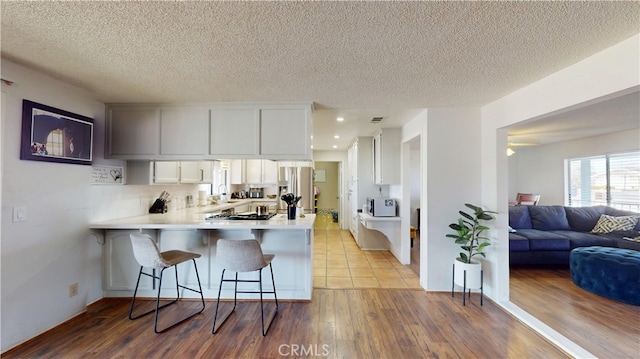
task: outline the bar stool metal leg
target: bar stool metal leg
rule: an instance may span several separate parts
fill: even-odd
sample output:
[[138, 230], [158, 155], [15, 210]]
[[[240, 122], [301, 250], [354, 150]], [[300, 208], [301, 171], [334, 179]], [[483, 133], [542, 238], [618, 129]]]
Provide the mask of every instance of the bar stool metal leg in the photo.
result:
[[[195, 259], [192, 259], [198, 283], [198, 291], [179, 284], [178, 280], [177, 265], [174, 265], [176, 285], [176, 298], [167, 303], [160, 305], [160, 297], [162, 285], [162, 281], [165, 268], [161, 269], [159, 276], [143, 272], [143, 266], [141, 266], [130, 308], [129, 315], [129, 319], [134, 320], [151, 313], [154, 312], [154, 332], [157, 334], [161, 333], [203, 312], [205, 308], [203, 293]], [[160, 310], [170, 305], [177, 303], [180, 298], [179, 293], [180, 288], [192, 291], [200, 294], [202, 306], [200, 310], [158, 331], [158, 320]], [[134, 316], [133, 313], [136, 301], [137, 293], [142, 275], [150, 277], [154, 280], [158, 280], [158, 284], [155, 308]]]
[[[262, 335], [265, 337], [270, 327], [278, 312], [279, 307], [275, 287], [275, 283], [273, 274], [273, 270], [271, 264], [269, 264], [271, 275], [273, 288], [273, 292], [263, 292], [262, 283], [262, 268], [260, 271], [260, 295], [261, 313], [262, 331]], [[275, 300], [275, 310], [265, 330], [264, 312], [263, 297], [263, 293], [273, 293]]]
[[[235, 311], [237, 304], [237, 294], [238, 274], [236, 271], [235, 276], [235, 280], [225, 280], [224, 277], [225, 269], [223, 269], [222, 272], [218, 295], [217, 299], [213, 325], [212, 334], [216, 334], [217, 330], [224, 324], [231, 314]], [[222, 286], [224, 281], [233, 281], [235, 285], [234, 290], [234, 303], [232, 308], [222, 320], [217, 329], [216, 324], [217, 319], [221, 293]]]
[[[213, 323], [212, 334], [216, 334], [236, 308], [237, 302], [237, 293], [244, 293], [259, 294], [261, 314], [261, 332], [265, 337], [278, 312], [279, 308], [276, 291], [273, 270], [271, 262], [275, 256], [272, 254], [263, 254], [260, 244], [256, 239], [239, 240], [219, 239], [216, 245], [216, 257], [221, 268], [223, 268], [221, 277]], [[233, 307], [217, 326], [218, 315], [222, 286], [224, 282], [234, 282], [234, 302]], [[265, 312], [264, 294], [273, 294], [275, 301], [275, 310], [268, 323], [265, 320]], [[272, 281], [273, 291], [264, 291], [262, 280], [262, 270], [269, 265]], [[238, 290], [238, 282], [249, 283], [254, 283], [259, 286], [259, 290]], [[238, 272], [254, 272], [258, 271], [258, 279], [238, 279]], [[235, 272], [235, 279], [224, 279], [226, 269]]]

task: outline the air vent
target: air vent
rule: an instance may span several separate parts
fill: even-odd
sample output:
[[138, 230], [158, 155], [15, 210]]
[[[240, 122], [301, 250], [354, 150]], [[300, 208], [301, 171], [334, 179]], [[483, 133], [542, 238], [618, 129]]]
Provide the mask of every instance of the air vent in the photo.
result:
[[371, 123], [378, 123], [382, 122], [383, 118], [384, 117], [373, 117], [371, 121]]

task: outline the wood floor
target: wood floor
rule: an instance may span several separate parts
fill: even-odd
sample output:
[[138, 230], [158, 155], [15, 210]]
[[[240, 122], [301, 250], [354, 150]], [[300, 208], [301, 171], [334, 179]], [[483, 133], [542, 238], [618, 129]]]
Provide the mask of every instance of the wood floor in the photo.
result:
[[[463, 308], [460, 297], [452, 298], [450, 293], [430, 293], [414, 290], [368, 289], [314, 289], [312, 302], [281, 302], [279, 313], [266, 337], [261, 336], [259, 317], [259, 302], [241, 302], [233, 315], [217, 334], [211, 335], [211, 328], [215, 303], [207, 300], [207, 307], [203, 313], [161, 335], [153, 334], [153, 316], [148, 316], [132, 321], [127, 318], [129, 299], [103, 299], [88, 307], [87, 312], [45, 333], [2, 355], [3, 358], [273, 358], [286, 356], [297, 357], [356, 358], [556, 358], [567, 357], [562, 352], [487, 300], [481, 308], [476, 296]], [[186, 310], [195, 307], [197, 301], [181, 302], [181, 307], [169, 306], [171, 315], [175, 309]]]
[[619, 302], [590, 293], [577, 286], [571, 281], [569, 269], [563, 268], [550, 269], [528, 268], [514, 268], [511, 270], [510, 293], [511, 301], [575, 343], [600, 358], [640, 358], [640, 307]]

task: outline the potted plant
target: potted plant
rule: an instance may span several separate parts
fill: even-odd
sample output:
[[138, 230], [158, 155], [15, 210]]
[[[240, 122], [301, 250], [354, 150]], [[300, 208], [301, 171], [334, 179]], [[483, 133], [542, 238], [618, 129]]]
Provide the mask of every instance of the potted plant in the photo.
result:
[[483, 236], [483, 232], [490, 228], [480, 223], [483, 221], [489, 221], [495, 218], [490, 214], [496, 214], [496, 212], [486, 211], [480, 207], [470, 204], [465, 204], [466, 207], [472, 210], [471, 214], [467, 213], [463, 211], [459, 211], [460, 217], [457, 222], [448, 225], [456, 234], [447, 234], [446, 237], [454, 239], [456, 244], [459, 244], [463, 251], [459, 255], [454, 262], [454, 283], [464, 288], [463, 291], [467, 288], [472, 289], [481, 289], [482, 285], [482, 269], [481, 262], [473, 260], [473, 257], [478, 256], [485, 257], [484, 249], [490, 245], [489, 238]]

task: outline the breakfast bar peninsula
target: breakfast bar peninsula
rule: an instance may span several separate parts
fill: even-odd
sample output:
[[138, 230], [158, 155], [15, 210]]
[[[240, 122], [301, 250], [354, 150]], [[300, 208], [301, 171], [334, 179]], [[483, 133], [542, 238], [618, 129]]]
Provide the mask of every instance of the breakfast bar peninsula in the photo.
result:
[[[313, 247], [315, 214], [305, 214], [291, 220], [287, 219], [287, 214], [272, 214], [269, 219], [232, 218], [221, 218], [214, 213], [198, 208], [190, 208], [170, 213], [152, 214], [92, 223], [90, 225], [92, 239], [103, 245], [103, 288], [105, 297], [123, 297], [132, 296], [140, 266], [134, 257], [129, 234], [135, 232], [147, 233], [157, 240], [160, 251], [175, 249], [198, 253], [202, 256], [196, 260], [205, 298], [216, 298], [222, 270], [216, 260], [216, 244], [219, 239], [246, 239], [255, 238], [260, 242], [263, 252], [274, 254], [273, 267], [278, 299], [301, 300], [311, 300], [313, 284]], [[178, 265], [178, 274], [180, 281], [197, 287], [197, 282], [191, 262]], [[142, 278], [138, 292], [138, 296], [155, 297], [155, 283], [149, 278]], [[175, 296], [175, 280], [166, 280], [162, 286], [162, 296]], [[233, 286], [223, 287], [222, 298], [233, 298]], [[240, 279], [257, 279], [258, 272], [238, 274]], [[239, 294], [237, 298], [252, 299], [259, 298], [252, 294]], [[179, 295], [188, 298], [198, 294], [185, 291]], [[168, 274], [171, 279], [174, 275], [171, 270]]]

